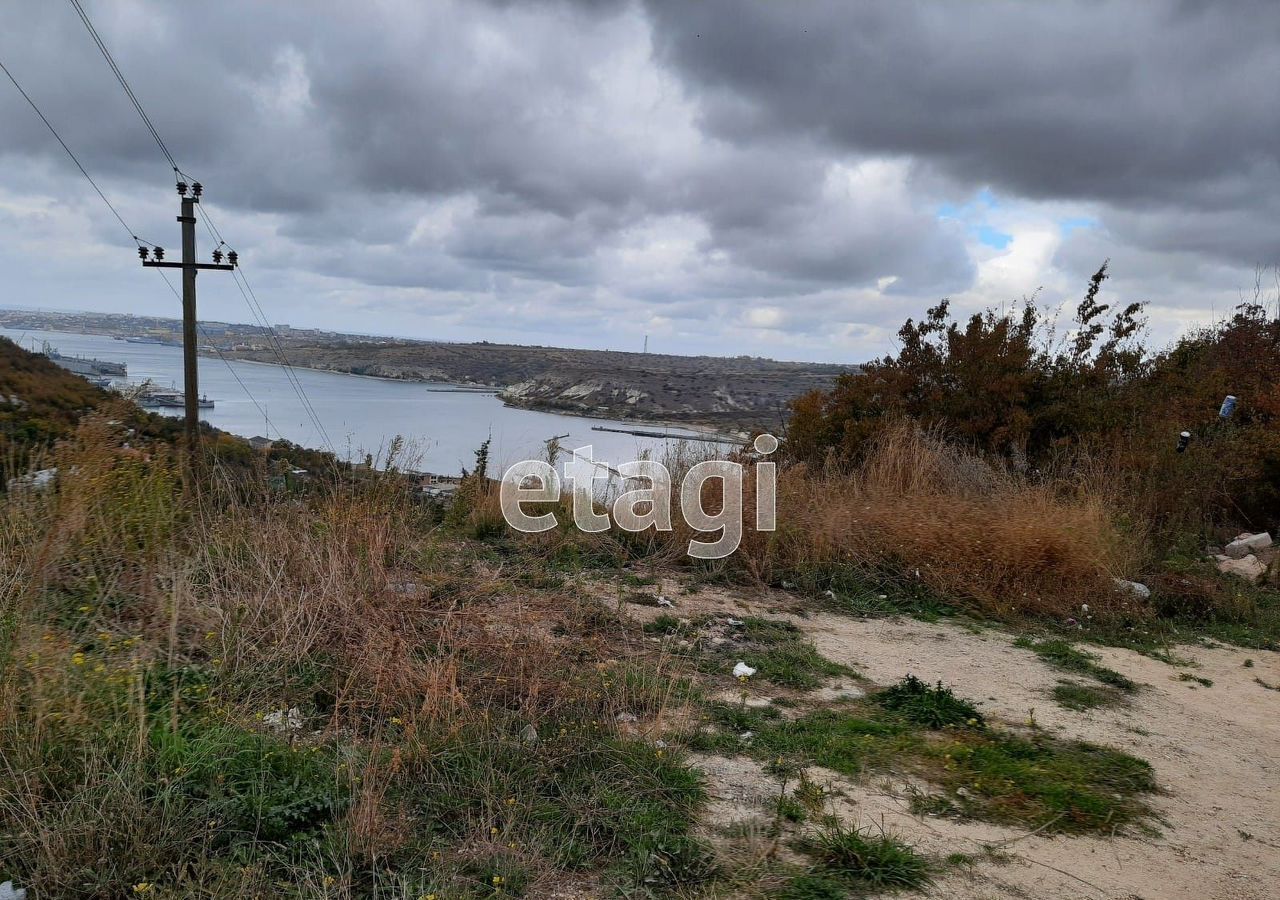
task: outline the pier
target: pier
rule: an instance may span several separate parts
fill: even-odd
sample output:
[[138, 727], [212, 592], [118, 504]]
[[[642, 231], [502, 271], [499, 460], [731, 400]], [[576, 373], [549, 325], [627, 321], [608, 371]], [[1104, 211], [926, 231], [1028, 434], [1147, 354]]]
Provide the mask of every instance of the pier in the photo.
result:
[[643, 429], [630, 429], [602, 426], [592, 426], [592, 431], [618, 433], [644, 437], [672, 440], [685, 440], [693, 442], [703, 442], [737, 446], [743, 446], [748, 442], [744, 439], [732, 438], [716, 435], [672, 434], [662, 431]]

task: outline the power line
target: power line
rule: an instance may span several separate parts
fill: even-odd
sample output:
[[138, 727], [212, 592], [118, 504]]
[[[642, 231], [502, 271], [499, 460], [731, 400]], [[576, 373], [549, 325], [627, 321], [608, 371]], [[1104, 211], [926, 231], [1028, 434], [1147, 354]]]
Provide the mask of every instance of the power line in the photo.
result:
[[168, 149], [110, 52], [78, 0], [69, 0], [106, 61], [162, 152], [171, 165], [176, 177], [180, 177], [180, 172], [176, 161]]
[[31, 107], [58, 142], [115, 217], [130, 235], [133, 240], [140, 245], [147, 242], [142, 241], [129, 227], [113, 204], [109, 201], [103, 192], [78, 159], [39, 108], [18, 82], [8, 68], [0, 60], [0, 68]]
[[[202, 337], [214, 350], [229, 372], [245, 393], [261, 415], [269, 428], [276, 428], [277, 434], [282, 434], [281, 430], [272, 423], [263, 407], [258, 402], [229, 361], [197, 321], [197, 327]], [[163, 270], [155, 269], [177, 300], [181, 303], [181, 296], [165, 274]]]
[[[264, 329], [269, 348], [284, 370], [286, 377], [319, 435], [325, 442], [330, 452], [336, 452], [327, 431], [306, 394], [301, 382], [285, 354], [283, 345], [243, 271], [238, 268], [231, 273], [246, 305], [257, 324]], [[201, 218], [210, 234], [222, 247], [226, 244], [212, 219], [206, 206], [201, 205]]]
[[[296, 374], [288, 362], [280, 342], [246, 278], [241, 274], [244, 284], [243, 288], [237, 280], [237, 285], [255, 318], [261, 313], [261, 321], [268, 335], [268, 344], [285, 370], [287, 379], [303, 406], [306, 413], [318, 431], [331, 453], [335, 451], [327, 433]], [[69, 0], [118, 81], [179, 180], [185, 176], [128, 82], [79, 0]], [[206, 212], [201, 218], [220, 247], [227, 244]]]
[[[1, 59], [0, 68], [42, 121], [79, 170], [130, 237], [140, 245], [150, 243], [139, 238], [97, 184], [45, 115], [22, 87]], [[263, 408], [220, 350], [210, 342], [234, 378], [270, 426], [272, 425]], [[156, 269], [169, 289], [180, 302], [181, 297], [162, 270]]]

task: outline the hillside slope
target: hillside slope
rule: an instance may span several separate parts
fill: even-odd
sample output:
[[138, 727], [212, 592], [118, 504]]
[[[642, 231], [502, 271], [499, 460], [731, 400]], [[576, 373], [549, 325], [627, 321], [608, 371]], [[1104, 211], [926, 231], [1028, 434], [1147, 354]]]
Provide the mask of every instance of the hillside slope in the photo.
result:
[[[751, 357], [695, 357], [481, 343], [463, 344], [406, 342], [382, 346], [334, 344], [286, 346], [290, 363], [311, 368], [403, 380], [483, 385], [500, 389], [500, 397], [510, 405], [593, 416], [711, 424], [726, 428], [777, 427], [792, 399], [811, 390], [831, 388], [837, 376], [852, 367], [830, 364], [787, 362]], [[235, 351], [228, 355], [268, 363], [278, 361], [272, 352], [264, 351]]]

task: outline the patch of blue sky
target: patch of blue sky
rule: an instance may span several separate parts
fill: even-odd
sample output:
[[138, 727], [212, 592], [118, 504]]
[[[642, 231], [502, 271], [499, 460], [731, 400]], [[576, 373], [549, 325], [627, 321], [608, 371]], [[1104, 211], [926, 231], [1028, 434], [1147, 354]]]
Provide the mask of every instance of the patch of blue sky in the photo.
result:
[[999, 250], [1005, 249], [1013, 239], [1011, 234], [1001, 231], [986, 221], [988, 213], [1000, 208], [1001, 203], [989, 189], [984, 189], [962, 205], [947, 203], [941, 204], [936, 210], [936, 215], [941, 219], [948, 219], [960, 222], [971, 237], [984, 246]]
[[1098, 227], [1098, 220], [1091, 217], [1073, 217], [1060, 220], [1058, 226], [1063, 237], [1070, 235], [1074, 231], [1084, 229], [1092, 229]]
[[1003, 232], [985, 223], [975, 226], [970, 226], [969, 231], [976, 236], [980, 244], [999, 250], [1003, 250], [1010, 244], [1013, 238], [1011, 234]]

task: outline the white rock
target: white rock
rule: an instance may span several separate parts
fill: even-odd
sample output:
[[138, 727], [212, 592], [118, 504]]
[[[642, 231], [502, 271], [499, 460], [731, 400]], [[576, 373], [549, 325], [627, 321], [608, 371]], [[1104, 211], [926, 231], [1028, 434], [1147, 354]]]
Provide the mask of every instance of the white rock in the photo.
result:
[[1116, 587], [1119, 591], [1130, 594], [1139, 599], [1147, 599], [1151, 596], [1151, 592], [1150, 588], [1143, 584], [1118, 578], [1113, 579]]
[[616, 717], [616, 721], [619, 723], [634, 723], [638, 721], [637, 715], [627, 712], [619, 712]]
[[1230, 558], [1241, 559], [1248, 555], [1271, 546], [1273, 540], [1268, 532], [1263, 532], [1255, 534], [1245, 533], [1238, 536], [1225, 547], [1224, 553]]
[[757, 673], [757, 669], [749, 666], [745, 662], [739, 661], [732, 671], [733, 676], [737, 678], [750, 677]]
[[1234, 575], [1254, 583], [1266, 572], [1267, 566], [1250, 553], [1243, 558], [1237, 559], [1226, 557], [1217, 557], [1217, 568], [1221, 573]]
[[532, 724], [528, 724], [524, 728], [521, 733], [522, 740], [528, 744], [535, 744], [539, 743], [539, 736], [536, 729]]
[[27, 896], [26, 888], [14, 888], [12, 881], [6, 881], [0, 884], [0, 900], [24, 900]]
[[263, 723], [269, 727], [281, 730], [300, 730], [304, 723], [303, 716], [299, 708], [294, 707], [287, 710], [279, 710], [268, 713], [263, 717]]

